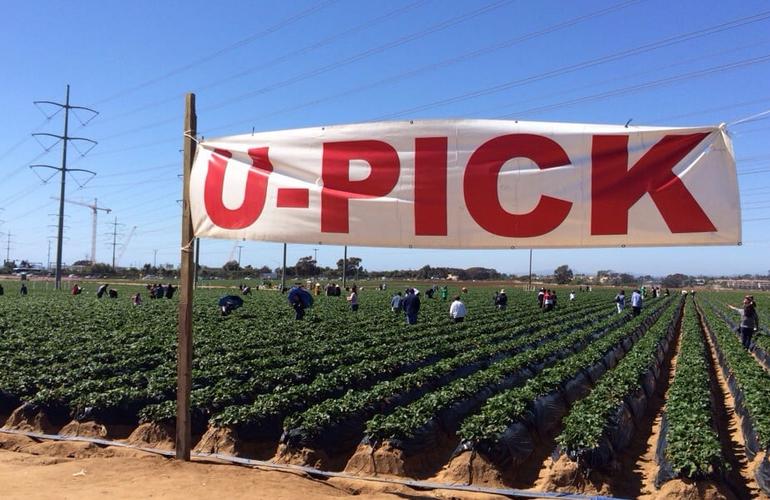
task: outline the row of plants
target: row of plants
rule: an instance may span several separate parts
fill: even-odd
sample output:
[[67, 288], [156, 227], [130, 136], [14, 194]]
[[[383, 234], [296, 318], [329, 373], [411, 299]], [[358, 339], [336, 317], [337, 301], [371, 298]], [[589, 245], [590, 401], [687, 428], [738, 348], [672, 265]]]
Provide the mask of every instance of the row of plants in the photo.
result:
[[660, 374], [659, 368], [667, 352], [681, 312], [681, 308], [674, 308], [669, 317], [652, 325], [645, 334], [625, 355], [614, 368], [607, 371], [596, 383], [588, 396], [576, 402], [564, 420], [562, 432], [557, 438], [561, 451], [574, 461], [594, 467], [604, 465], [604, 461], [627, 446], [633, 431], [633, 424], [629, 425], [628, 417], [640, 419], [646, 409], [646, 401], [653, 393]]
[[707, 350], [694, 302], [690, 299], [686, 308], [681, 330], [680, 346], [674, 378], [668, 392], [660, 436], [657, 448], [657, 455], [660, 468], [656, 481], [658, 487], [670, 479], [701, 479], [714, 476], [726, 470], [727, 466], [722, 453], [719, 437], [712, 416], [713, 412], [711, 383]]
[[[540, 329], [553, 322], [569, 320], [566, 316], [542, 316], [537, 320], [522, 324], [515, 324], [506, 329], [494, 329], [490, 331], [466, 322], [449, 331], [444, 337], [432, 339], [421, 352], [408, 345], [388, 345], [389, 355], [378, 360], [368, 360], [355, 365], [343, 366], [328, 373], [319, 375], [311, 383], [294, 385], [283, 390], [257, 396], [251, 403], [227, 407], [212, 417], [211, 422], [217, 426], [240, 425], [258, 426], [276, 422], [293, 413], [305, 410], [312, 404], [331, 398], [335, 399], [348, 390], [369, 388], [379, 381], [390, 381], [398, 375], [404, 375], [408, 379], [420, 378], [413, 372], [424, 366], [427, 373], [435, 373], [447, 367], [448, 362], [433, 368], [441, 358], [445, 361], [483, 346], [492, 346], [493, 351], [498, 344]], [[569, 315], [575, 320], [594, 310], [599, 306], [589, 304], [583, 308], [576, 308]], [[410, 368], [399, 370], [399, 366]], [[418, 364], [421, 359], [425, 363]], [[457, 369], [461, 364], [452, 368]]]
[[[359, 344], [340, 341], [333, 353], [325, 357], [309, 356], [303, 353], [301, 362], [295, 362], [279, 356], [272, 358], [272, 362], [283, 366], [267, 370], [251, 370], [251, 365], [247, 364], [248, 377], [223, 377], [193, 392], [193, 407], [214, 411], [225, 406], [242, 404], [260, 395], [269, 393], [277, 387], [301, 384], [311, 384], [313, 380], [327, 373], [331, 376], [333, 371], [347, 371], [352, 364], [368, 371], [377, 363], [390, 367], [384, 373], [398, 373], [410, 370], [401, 368], [415, 363], [428, 364], [431, 358], [449, 356], [468, 347], [463, 341], [472, 339], [471, 346], [485, 342], [495, 343], [512, 335], [522, 335], [551, 320], [534, 308], [522, 308], [508, 315], [490, 314], [475, 321], [458, 325], [448, 323], [413, 333], [398, 326], [389, 328], [383, 327], [374, 339], [369, 332], [367, 340]], [[592, 301], [587, 301], [581, 306], [565, 313], [579, 316], [581, 310], [586, 313], [605, 306]], [[157, 414], [155, 408], [148, 409], [143, 415], [148, 419], [162, 418], [162, 413], [174, 410], [170, 407]], [[425, 350], [422, 358], [419, 349]], [[358, 379], [359, 385], [365, 379]]]
[[[465, 448], [479, 448], [490, 452], [500, 448], [501, 439], [515, 424], [522, 431], [528, 432], [528, 426], [534, 426], [538, 431], [547, 432], [560, 421], [568, 403], [563, 397], [575, 397], [574, 390], [563, 390], [572, 381], [583, 379], [585, 387], [590, 386], [589, 380], [598, 380], [601, 373], [614, 366], [639, 337], [665, 312], [673, 307], [674, 301], [664, 299], [646, 310], [640, 315], [589, 345], [582, 351], [561, 361], [527, 381], [524, 385], [501, 393], [489, 399], [481, 408], [479, 412], [465, 419], [458, 432]], [[512, 449], [503, 453], [513, 453]]]
[[[467, 323], [455, 325], [448, 320], [448, 301], [424, 298], [418, 326], [406, 326], [402, 315], [389, 311], [390, 292], [362, 292], [360, 311], [352, 313], [344, 299], [319, 297], [303, 322], [296, 322], [283, 294], [261, 291], [245, 298], [245, 305], [230, 317], [219, 316], [216, 301], [226, 291], [201, 289], [196, 293], [194, 315], [193, 404], [200, 420], [239, 404], [296, 397], [305, 390], [336, 386], [338, 390], [319, 394], [300, 409], [325, 398], [338, 396], [350, 389], [359, 390], [483, 346], [492, 346], [513, 340], [512, 331], [522, 336], [559, 317], [587, 315], [610, 305], [610, 295], [602, 292], [579, 294], [576, 303], [563, 303], [554, 313], [542, 314], [532, 293], [509, 289], [509, 308], [501, 312], [494, 308], [491, 289], [475, 288], [463, 296], [470, 312]], [[123, 423], [137, 423], [139, 414], [152, 421], [172, 418], [175, 412], [177, 299], [146, 300], [142, 306], [133, 307], [127, 298], [141, 287], [119, 285], [120, 300], [97, 299], [91, 294], [75, 296], [33, 288], [28, 296], [7, 295], [0, 298], [0, 400], [3, 412], [23, 402], [65, 411], [75, 418], [112, 419], [118, 415]], [[375, 366], [386, 358], [399, 370], [381, 371]]]
[[[606, 319], [608, 309], [604, 306], [597, 310], [582, 309], [568, 316], [549, 318], [550, 322], [540, 325], [534, 333], [495, 345], [480, 346], [453, 359], [443, 360], [425, 369], [376, 386], [366, 391], [350, 391], [337, 400], [327, 400], [287, 419], [284, 423], [288, 435], [305, 444], [323, 435], [338, 425], [350, 429], [349, 421], [353, 419], [366, 419], [378, 413], [374, 420], [366, 424], [368, 435], [381, 419], [392, 419], [402, 423], [410, 419], [402, 416], [414, 412], [416, 408], [422, 409], [411, 421], [416, 423], [423, 414], [429, 419], [447, 406], [463, 397], [477, 394], [481, 389], [503, 381], [526, 366], [541, 362], [558, 351], [572, 345], [577, 337], [586, 338], [598, 328], [610, 324], [618, 318]], [[453, 381], [450, 375], [462, 369], [462, 376]], [[386, 417], [386, 411], [397, 408], [393, 414]], [[417, 401], [406, 406], [400, 406], [418, 397]], [[475, 370], [469, 372], [467, 368], [475, 365]], [[417, 392], [410, 396], [409, 391]]]
[[[454, 413], [453, 418], [463, 417], [474, 408], [466, 407], [461, 403], [479, 398], [485, 399], [494, 394], [501, 385], [508, 381], [511, 386], [516, 381], [521, 382], [562, 357], [569, 356], [589, 343], [630, 318], [629, 313], [618, 317], [617, 313], [609, 317], [605, 315], [593, 318], [587, 325], [581, 327], [557, 330], [556, 334], [549, 336], [549, 341], [517, 355], [491, 365], [488, 369], [453, 383], [439, 390], [431, 392], [413, 403], [398, 410], [390, 415], [378, 415], [367, 423], [366, 430], [367, 440], [374, 442], [388, 440], [406, 441], [415, 437], [429, 426], [441, 413], [451, 409]], [[457, 428], [443, 428], [447, 433], [454, 433]]]
[[710, 308], [701, 308], [704, 322], [717, 350], [719, 363], [735, 401], [736, 412], [740, 414], [747, 454], [752, 458], [759, 450], [766, 450], [770, 444], [770, 374], [764, 370], [743, 346], [727, 323]]

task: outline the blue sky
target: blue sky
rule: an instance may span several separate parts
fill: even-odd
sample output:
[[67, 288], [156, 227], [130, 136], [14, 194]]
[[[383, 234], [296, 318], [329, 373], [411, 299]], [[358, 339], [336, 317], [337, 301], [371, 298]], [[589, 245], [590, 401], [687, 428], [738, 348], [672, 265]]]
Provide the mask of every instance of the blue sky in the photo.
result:
[[[96, 109], [101, 113], [85, 126], [85, 112], [71, 118], [70, 134], [99, 141], [87, 155], [70, 148], [69, 167], [95, 170], [99, 175], [80, 188], [86, 177], [75, 175], [67, 180], [67, 199], [98, 201], [113, 212], [99, 217], [97, 260], [111, 262], [111, 223], [117, 216], [123, 239], [137, 226], [120, 260], [120, 265], [179, 262], [181, 139], [184, 92], [197, 93], [199, 134], [209, 137], [259, 131], [398, 118], [510, 118], [548, 121], [679, 126], [728, 124], [770, 109], [770, 4], [762, 1], [563, 1], [331, 0], [239, 2], [138, 2], [16, 2], [0, 19], [2, 78], [0, 82], [0, 208], [0, 251], [6, 257], [7, 233], [11, 233], [10, 257], [47, 263], [49, 243], [54, 260], [58, 177], [45, 185], [27, 165], [61, 163], [61, 146], [31, 138], [33, 132], [62, 134], [62, 113], [46, 119], [56, 109], [32, 105], [35, 100], [63, 101], [66, 83], [71, 85], [71, 103]], [[762, 118], [728, 127], [735, 147], [743, 212], [743, 246], [730, 247], [536, 250], [533, 268], [548, 272], [563, 263], [580, 272], [611, 269], [639, 274], [731, 274], [768, 272], [770, 185], [769, 121]], [[527, 272], [529, 253], [525, 250], [482, 251], [349, 248], [370, 269], [413, 268], [424, 266], [485, 266], [519, 274]], [[85, 207], [66, 205], [64, 262], [88, 258], [91, 245], [91, 212]], [[281, 245], [241, 241], [241, 264], [277, 266], [281, 264]], [[238, 254], [233, 242], [203, 240], [201, 261], [215, 266]], [[342, 255], [342, 247], [319, 247], [318, 264], [332, 266]], [[312, 246], [290, 245], [288, 264], [314, 252]]]

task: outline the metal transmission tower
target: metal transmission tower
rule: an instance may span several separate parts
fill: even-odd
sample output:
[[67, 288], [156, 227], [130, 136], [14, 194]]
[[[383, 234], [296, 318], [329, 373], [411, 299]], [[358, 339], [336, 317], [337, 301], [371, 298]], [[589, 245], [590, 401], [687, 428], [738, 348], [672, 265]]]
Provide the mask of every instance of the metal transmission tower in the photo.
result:
[[[65, 202], [86, 207], [92, 210], [92, 234], [91, 257], [91, 265], [96, 264], [96, 252], [97, 230], [97, 214], [99, 210], [103, 211], [110, 214], [112, 210], [108, 208], [98, 206], [97, 200], [95, 197], [93, 204], [85, 203], [87, 202], [69, 200], [65, 199]], [[59, 200], [55, 197], [52, 197], [52, 199]]]
[[[80, 154], [84, 155], [98, 143], [86, 138], [69, 136], [69, 118], [70, 110], [82, 110], [93, 114], [92, 119], [99, 113], [94, 110], [86, 107], [70, 105], [70, 86], [67, 84], [65, 103], [61, 103], [50, 101], [34, 101], [35, 106], [42, 104], [51, 105], [64, 109], [64, 131], [62, 136], [48, 133], [39, 133], [31, 134], [35, 137], [46, 136], [55, 138], [63, 142], [61, 166], [57, 167], [49, 165], [31, 165], [30, 168], [47, 168], [61, 173], [61, 180], [60, 187], [57, 244], [55, 286], [57, 290], [61, 288], [63, 237], [63, 227], [66, 173], [71, 172], [83, 172], [95, 176], [95, 172], [83, 169], [73, 169], [67, 167], [67, 146], [70, 141], [83, 141], [91, 144], [91, 148]], [[43, 179], [46, 183], [53, 175], [47, 179]], [[90, 119], [85, 122], [81, 122], [84, 126]]]
[[124, 224], [117, 223], [117, 217], [115, 217], [114, 222], [109, 224], [113, 226], [113, 231], [110, 233], [112, 237], [112, 243], [109, 244], [112, 246], [112, 266], [114, 272], [116, 269], [116, 248], [118, 245], [117, 241], [118, 233], [118, 226], [123, 226]]

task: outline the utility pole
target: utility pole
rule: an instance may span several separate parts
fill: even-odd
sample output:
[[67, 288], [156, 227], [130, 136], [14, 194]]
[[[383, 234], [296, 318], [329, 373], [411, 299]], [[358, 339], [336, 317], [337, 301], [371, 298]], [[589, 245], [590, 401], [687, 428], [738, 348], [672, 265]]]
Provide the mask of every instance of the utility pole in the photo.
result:
[[344, 290], [346, 286], [347, 274], [347, 245], [345, 245], [344, 248], [343, 266], [342, 271], [342, 280], [343, 282], [342, 287]]
[[[64, 130], [63, 135], [58, 135], [47, 133], [37, 133], [31, 134], [35, 137], [42, 136], [49, 136], [60, 140], [63, 144], [61, 166], [57, 167], [39, 164], [30, 166], [31, 169], [40, 168], [47, 168], [61, 173], [57, 239], [56, 271], [55, 278], [55, 289], [61, 289], [62, 265], [63, 241], [64, 201], [65, 199], [66, 189], [65, 185], [67, 173], [76, 171], [88, 173], [95, 177], [95, 172], [83, 169], [73, 169], [67, 167], [67, 146], [70, 141], [82, 141], [90, 143], [92, 146], [86, 153], [96, 146], [97, 142], [86, 138], [69, 136], [69, 116], [70, 110], [82, 110], [93, 114], [92, 119], [99, 113], [92, 109], [80, 106], [74, 106], [70, 105], [70, 86], [66, 85], [66, 95], [64, 104], [51, 101], [34, 101], [35, 105], [43, 104], [52, 105], [64, 109]], [[89, 120], [82, 124], [87, 124]]]
[[287, 244], [283, 242], [283, 260], [282, 264], [281, 283], [281, 292], [282, 294], [286, 287], [286, 271], [287, 249]]
[[10, 262], [10, 253], [11, 239], [11, 235], [10, 230], [7, 234], [7, 238], [6, 257], [6, 262]]
[[112, 268], [114, 272], [116, 269], [116, 253], [118, 230], [117, 232], [118, 226], [124, 225], [117, 222], [117, 217], [115, 217], [114, 222], [109, 224], [113, 226], [112, 237], [112, 244], [111, 242], [112, 250]]
[[154, 249], [153, 251], [154, 255], [153, 262], [153, 267], [156, 268], [157, 266], [157, 257], [158, 249]]
[[318, 248], [313, 248], [314, 254], [314, 261], [317, 265], [317, 254]]
[[530, 249], [529, 254], [529, 276], [528, 287], [528, 291], [532, 291], [532, 255], [533, 251], [534, 250]]

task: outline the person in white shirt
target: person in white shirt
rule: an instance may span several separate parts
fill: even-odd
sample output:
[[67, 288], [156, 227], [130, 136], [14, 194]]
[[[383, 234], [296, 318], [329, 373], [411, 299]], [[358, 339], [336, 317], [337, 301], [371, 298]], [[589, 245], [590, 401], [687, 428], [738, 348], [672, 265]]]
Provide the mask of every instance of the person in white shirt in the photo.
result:
[[631, 299], [631, 303], [633, 316], [638, 316], [641, 312], [643, 301], [641, 292], [637, 288], [632, 294]]
[[456, 323], [463, 322], [467, 312], [465, 304], [461, 301], [459, 296], [456, 296], [450, 306], [449, 313], [451, 319]]
[[347, 300], [349, 303], [353, 312], [357, 311], [359, 307], [358, 298], [357, 292], [358, 290], [356, 285], [354, 285], [351, 290], [351, 292], [350, 296], [348, 296]]

